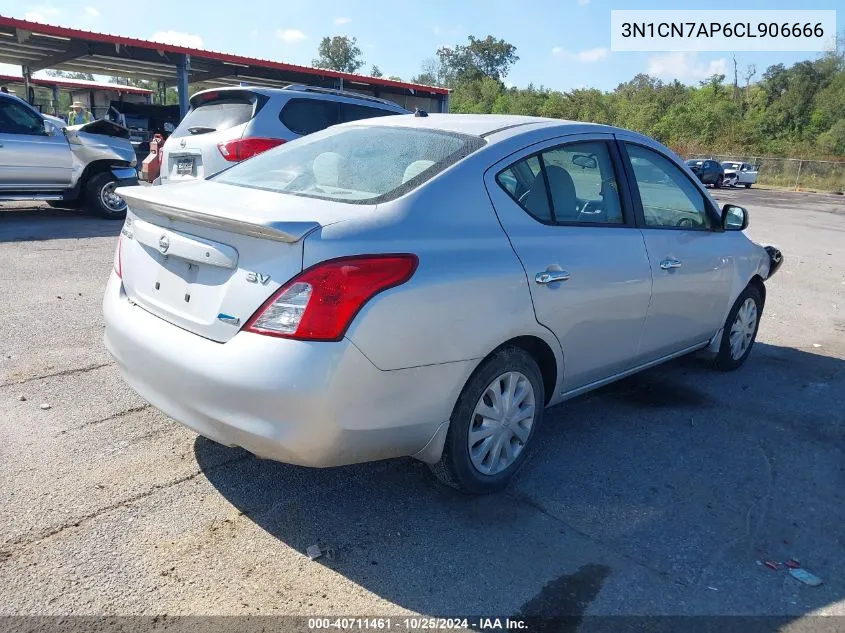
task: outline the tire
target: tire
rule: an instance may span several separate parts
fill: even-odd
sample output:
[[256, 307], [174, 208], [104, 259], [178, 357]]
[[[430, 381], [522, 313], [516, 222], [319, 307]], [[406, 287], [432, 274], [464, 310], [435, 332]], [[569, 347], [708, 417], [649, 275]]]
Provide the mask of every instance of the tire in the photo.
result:
[[751, 183], [745, 183], [744, 186], [746, 189], [750, 189], [752, 185]]
[[[489, 494], [503, 489], [523, 464], [532, 446], [534, 438], [543, 418], [545, 398], [542, 376], [537, 363], [529, 353], [519, 347], [505, 347], [494, 353], [479, 366], [467, 382], [453, 410], [443, 453], [439, 462], [432, 466], [433, 473], [443, 483], [469, 494]], [[515, 408], [509, 407], [507, 394], [510, 384], [516, 396], [524, 394]], [[471, 446], [469, 434], [471, 429], [482, 437]], [[492, 397], [497, 389], [504, 398], [498, 400], [498, 407]], [[504, 423], [500, 423], [495, 417], [505, 408]], [[491, 414], [490, 418], [482, 416], [478, 410], [485, 407]], [[530, 416], [519, 420], [519, 415]]]
[[[736, 369], [744, 363], [751, 351], [755, 342], [763, 307], [762, 295], [757, 287], [750, 285], [740, 294], [729, 313], [723, 328], [722, 338], [715, 362], [717, 368], [723, 371], [731, 371]], [[753, 301], [754, 313], [754, 321], [752, 325], [748, 319], [749, 301]], [[739, 337], [743, 337], [743, 343], [735, 345], [736, 340], [732, 341], [732, 331], [736, 328]], [[746, 310], [741, 318], [740, 313], [742, 309]]]
[[720, 177], [719, 175], [714, 183], [714, 187], [718, 189], [722, 187], [723, 182], [723, 178], [720, 174]]
[[[103, 218], [119, 220], [124, 218], [126, 214], [126, 202], [114, 195], [113, 190], [117, 180], [111, 173], [103, 172], [91, 176], [84, 188], [87, 210]], [[120, 204], [116, 203], [115, 199], [120, 200]]]

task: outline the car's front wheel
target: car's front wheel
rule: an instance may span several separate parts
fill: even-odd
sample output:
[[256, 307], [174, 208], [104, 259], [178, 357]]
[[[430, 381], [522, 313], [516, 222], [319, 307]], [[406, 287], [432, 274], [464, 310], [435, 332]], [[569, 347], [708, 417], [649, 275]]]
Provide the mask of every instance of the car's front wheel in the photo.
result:
[[449, 429], [441, 460], [432, 467], [433, 473], [444, 483], [467, 493], [484, 494], [502, 490], [524, 462], [543, 415], [545, 398], [542, 376], [536, 361], [524, 350], [518, 347], [506, 347], [497, 351], [482, 363], [466, 384], [452, 413]]
[[746, 183], [744, 184], [745, 188], [750, 189], [752, 185], [752, 183]]
[[724, 326], [719, 351], [715, 360], [717, 367], [724, 371], [731, 371], [742, 365], [748, 357], [755, 342], [763, 307], [763, 300], [759, 289], [753, 285], [749, 285], [740, 295], [729, 313]]
[[104, 172], [93, 175], [86, 184], [85, 191], [87, 205], [91, 212], [108, 219], [123, 219], [126, 214], [127, 203], [114, 192], [117, 187], [117, 179], [110, 173]]

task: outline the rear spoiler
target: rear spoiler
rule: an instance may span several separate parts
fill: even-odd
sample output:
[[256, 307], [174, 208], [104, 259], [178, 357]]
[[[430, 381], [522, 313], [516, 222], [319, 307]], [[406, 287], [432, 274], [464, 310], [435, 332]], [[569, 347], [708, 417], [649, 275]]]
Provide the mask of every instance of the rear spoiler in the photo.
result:
[[227, 214], [213, 214], [199, 209], [186, 206], [175, 207], [148, 199], [145, 191], [146, 187], [135, 186], [117, 188], [115, 192], [125, 200], [131, 210], [145, 212], [173, 220], [180, 220], [202, 226], [224, 230], [248, 236], [288, 243], [297, 242], [313, 231], [322, 227], [320, 223], [313, 221], [302, 222], [266, 221], [240, 212], [237, 217]]

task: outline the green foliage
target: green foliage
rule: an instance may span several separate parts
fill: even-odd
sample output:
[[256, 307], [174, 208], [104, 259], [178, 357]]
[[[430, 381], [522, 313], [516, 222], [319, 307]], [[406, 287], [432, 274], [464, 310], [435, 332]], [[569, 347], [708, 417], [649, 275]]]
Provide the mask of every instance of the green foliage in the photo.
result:
[[331, 37], [324, 37], [321, 41], [318, 48], [318, 57], [311, 62], [314, 67], [319, 68], [354, 73], [364, 65], [364, 61], [361, 59], [362, 51], [357, 45], [357, 38], [344, 36], [335, 36]]
[[383, 73], [382, 72], [377, 65], [373, 65], [370, 71], [370, 76], [378, 78], [383, 77]]
[[505, 42], [470, 38], [470, 46], [484, 43], [495, 44], [501, 55], [492, 55], [490, 62], [469, 64], [470, 55], [461, 46], [438, 51], [439, 60], [429, 60], [423, 64], [423, 71], [414, 81], [451, 86], [450, 108], [452, 112], [521, 114], [610, 124], [644, 133], [682, 152], [757, 154], [809, 157], [845, 156], [845, 52], [827, 53], [817, 59], [799, 62], [790, 67], [780, 64], [769, 67], [757, 83], [752, 83], [753, 67], [744, 76], [747, 85], [726, 85], [724, 75], [712, 75], [694, 88], [675, 81], [668, 83], [641, 73], [609, 92], [592, 89], [578, 89], [565, 92], [554, 91], [531, 85], [525, 88], [506, 88], [501, 81], [515, 56], [515, 49]]
[[73, 79], [79, 80], [94, 81], [94, 76], [90, 73], [76, 72], [57, 70], [51, 70], [46, 70], [46, 74], [51, 77]]
[[431, 75], [439, 85], [453, 86], [460, 82], [480, 80], [486, 77], [499, 82], [505, 78], [510, 68], [519, 58], [516, 54], [516, 47], [502, 39], [496, 39], [489, 35], [483, 40], [470, 35], [466, 45], [459, 44], [454, 47], [441, 47], [437, 52], [436, 68], [422, 71]]

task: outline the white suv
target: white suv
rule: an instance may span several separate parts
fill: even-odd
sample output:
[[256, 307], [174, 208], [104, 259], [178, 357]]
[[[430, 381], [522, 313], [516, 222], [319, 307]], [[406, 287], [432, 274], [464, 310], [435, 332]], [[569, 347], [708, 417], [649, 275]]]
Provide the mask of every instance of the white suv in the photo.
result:
[[197, 93], [190, 98], [191, 109], [164, 145], [161, 172], [161, 184], [187, 181], [205, 178], [237, 163], [285, 142], [326, 128], [337, 123], [395, 114], [408, 114], [407, 110], [392, 102], [355, 93], [300, 85], [293, 85], [282, 89], [255, 87], [237, 87], [206, 90]]

